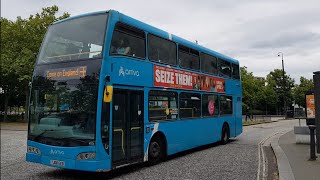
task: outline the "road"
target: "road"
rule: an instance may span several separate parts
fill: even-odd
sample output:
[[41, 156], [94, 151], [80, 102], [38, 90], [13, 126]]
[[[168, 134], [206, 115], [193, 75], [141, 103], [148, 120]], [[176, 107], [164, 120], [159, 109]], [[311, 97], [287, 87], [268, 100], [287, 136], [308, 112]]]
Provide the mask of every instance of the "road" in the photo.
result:
[[[142, 164], [133, 166], [125, 167], [108, 174], [104, 173], [92, 173], [58, 169], [37, 164], [25, 162], [26, 140], [27, 131], [15, 131], [1, 130], [1, 180], [26, 179], [129, 179], [196, 179], [257, 179], [258, 174], [262, 177], [265, 157], [267, 164], [265, 173], [270, 175], [265, 179], [273, 179], [272, 174], [276, 172], [273, 154], [269, 147], [265, 147], [263, 152], [260, 151], [261, 147], [259, 145], [260, 142], [267, 139], [276, 133], [285, 131], [292, 130], [294, 125], [298, 124], [298, 120], [285, 120], [277, 122], [244, 127], [244, 131], [242, 135], [233, 140], [228, 145], [222, 145], [214, 144], [195, 149], [172, 156], [167, 161], [151, 167], [146, 167]], [[261, 154], [265, 154], [264, 158]]]

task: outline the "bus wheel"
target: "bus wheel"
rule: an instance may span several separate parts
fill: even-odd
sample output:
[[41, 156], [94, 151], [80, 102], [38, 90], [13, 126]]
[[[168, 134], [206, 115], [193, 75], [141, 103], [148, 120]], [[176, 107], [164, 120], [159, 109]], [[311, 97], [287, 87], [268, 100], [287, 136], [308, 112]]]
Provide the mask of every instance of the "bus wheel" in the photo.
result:
[[228, 143], [229, 139], [229, 130], [228, 125], [224, 124], [222, 129], [221, 140], [221, 144], [225, 145], [226, 144]]
[[159, 138], [155, 137], [157, 138], [152, 138], [152, 142], [151, 140], [148, 151], [148, 164], [150, 165], [154, 165], [160, 162], [162, 159], [164, 151], [163, 150], [163, 141]]

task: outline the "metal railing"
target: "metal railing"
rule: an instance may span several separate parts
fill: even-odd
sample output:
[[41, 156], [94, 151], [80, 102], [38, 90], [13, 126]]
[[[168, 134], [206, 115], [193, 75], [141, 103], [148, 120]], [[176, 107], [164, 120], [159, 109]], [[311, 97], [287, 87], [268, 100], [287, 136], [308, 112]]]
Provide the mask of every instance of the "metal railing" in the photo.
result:
[[245, 115], [244, 116], [243, 114], [242, 119], [243, 122], [248, 121], [273, 121], [281, 119], [284, 119], [284, 116], [278, 115], [257, 115], [247, 116], [247, 119]]

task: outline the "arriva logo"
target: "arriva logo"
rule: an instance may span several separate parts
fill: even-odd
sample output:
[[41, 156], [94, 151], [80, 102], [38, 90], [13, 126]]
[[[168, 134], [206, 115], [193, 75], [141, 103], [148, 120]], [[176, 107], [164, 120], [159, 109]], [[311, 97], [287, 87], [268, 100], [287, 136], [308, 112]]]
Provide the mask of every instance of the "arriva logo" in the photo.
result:
[[64, 151], [56, 150], [51, 149], [50, 154], [55, 155], [64, 155]]
[[124, 70], [122, 66], [121, 66], [119, 70], [119, 76], [122, 76], [120, 75], [125, 76]]
[[121, 65], [119, 71], [119, 76], [134, 76], [139, 77], [140, 75], [139, 71], [138, 70], [134, 70], [130, 69], [131, 70], [127, 69], [124, 69]]

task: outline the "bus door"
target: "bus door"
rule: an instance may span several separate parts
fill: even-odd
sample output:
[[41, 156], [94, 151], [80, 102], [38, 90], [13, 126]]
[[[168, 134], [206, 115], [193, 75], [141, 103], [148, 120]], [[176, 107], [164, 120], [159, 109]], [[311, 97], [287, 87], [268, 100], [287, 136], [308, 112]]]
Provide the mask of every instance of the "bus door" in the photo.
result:
[[114, 168], [126, 164], [141, 161], [143, 161], [143, 134], [144, 100], [144, 95], [143, 91], [123, 89], [114, 89], [113, 95], [112, 110], [113, 131], [112, 146], [112, 160]]

